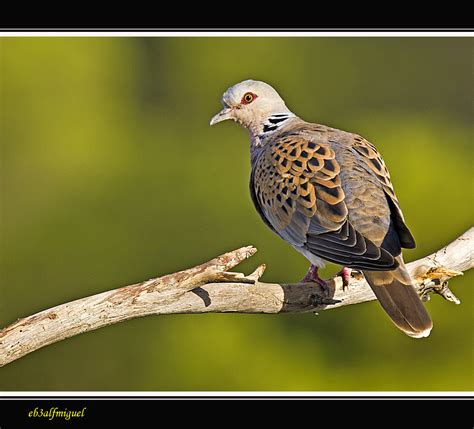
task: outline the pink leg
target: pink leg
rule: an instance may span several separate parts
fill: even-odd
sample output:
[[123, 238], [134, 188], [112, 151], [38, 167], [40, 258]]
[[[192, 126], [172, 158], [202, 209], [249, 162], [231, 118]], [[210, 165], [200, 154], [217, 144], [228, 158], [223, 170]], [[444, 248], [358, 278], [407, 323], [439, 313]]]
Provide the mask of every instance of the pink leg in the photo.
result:
[[318, 267], [312, 265], [311, 264], [305, 276], [301, 281], [302, 283], [313, 282], [317, 283], [319, 285], [324, 288], [327, 288], [327, 282], [319, 277], [318, 272]]
[[351, 275], [352, 270], [351, 269], [347, 267], [343, 267], [341, 271], [337, 273], [337, 275], [342, 277], [343, 283], [343, 290], [345, 290], [347, 289], [350, 283]]
[[318, 274], [318, 267], [311, 264], [305, 276], [301, 281], [303, 283], [313, 282], [317, 284], [322, 288], [325, 298], [320, 297], [322, 296], [315, 294], [311, 296], [314, 300], [313, 304], [317, 306], [323, 304], [333, 304], [340, 301], [329, 299], [331, 293], [331, 289], [328, 284], [326, 280], [320, 278]]

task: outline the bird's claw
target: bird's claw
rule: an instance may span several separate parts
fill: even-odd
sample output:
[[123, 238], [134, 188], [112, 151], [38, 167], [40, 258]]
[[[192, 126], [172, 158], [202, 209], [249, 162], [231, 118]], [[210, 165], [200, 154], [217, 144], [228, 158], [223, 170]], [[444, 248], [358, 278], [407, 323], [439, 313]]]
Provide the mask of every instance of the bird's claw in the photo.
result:
[[330, 293], [330, 289], [327, 281], [323, 279], [320, 278], [318, 274], [318, 268], [315, 266], [311, 265], [307, 273], [303, 279], [302, 278], [301, 283], [315, 283], [319, 285], [322, 289], [325, 297], [328, 297]]
[[353, 273], [357, 272], [357, 271], [347, 267], [343, 267], [342, 270], [337, 273], [337, 276], [340, 276], [342, 279], [342, 287], [343, 291], [346, 291], [349, 287]]

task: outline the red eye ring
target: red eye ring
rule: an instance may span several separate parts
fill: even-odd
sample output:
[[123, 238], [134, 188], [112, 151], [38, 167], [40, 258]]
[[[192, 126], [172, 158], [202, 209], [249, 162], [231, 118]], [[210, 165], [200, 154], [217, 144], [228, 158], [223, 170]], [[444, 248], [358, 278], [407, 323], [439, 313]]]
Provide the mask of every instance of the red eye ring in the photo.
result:
[[251, 92], [246, 92], [248, 93], [245, 93], [241, 100], [241, 104], [246, 105], [254, 101], [257, 97], [257, 95]]

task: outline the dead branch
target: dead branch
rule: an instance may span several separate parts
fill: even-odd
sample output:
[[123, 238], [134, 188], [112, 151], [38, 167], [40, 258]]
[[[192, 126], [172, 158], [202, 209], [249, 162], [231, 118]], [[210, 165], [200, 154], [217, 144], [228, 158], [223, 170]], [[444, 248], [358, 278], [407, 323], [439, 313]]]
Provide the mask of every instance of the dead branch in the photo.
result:
[[[361, 274], [353, 273], [349, 288], [343, 290], [341, 277], [335, 277], [329, 281], [329, 295], [318, 285], [311, 283], [281, 284], [259, 282], [266, 266], [261, 265], [250, 275], [228, 271], [257, 251], [254, 247], [248, 246], [229, 252], [201, 265], [186, 270], [62, 304], [17, 321], [0, 331], [0, 367], [43, 347], [73, 336], [137, 317], [165, 314], [223, 312], [246, 313], [278, 313], [318, 311], [374, 300], [375, 296]], [[430, 292], [434, 292], [457, 304], [461, 303], [448, 288], [447, 283], [450, 278], [462, 274], [473, 266], [472, 255], [474, 228], [471, 228], [453, 242], [431, 255], [406, 265], [422, 298], [426, 300]]]

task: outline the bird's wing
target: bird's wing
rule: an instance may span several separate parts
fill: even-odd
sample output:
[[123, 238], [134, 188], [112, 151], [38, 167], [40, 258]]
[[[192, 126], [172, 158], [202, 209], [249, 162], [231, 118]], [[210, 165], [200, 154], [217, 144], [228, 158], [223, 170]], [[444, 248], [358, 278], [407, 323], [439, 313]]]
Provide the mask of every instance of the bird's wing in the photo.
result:
[[326, 142], [311, 139], [292, 133], [278, 137], [266, 146], [253, 165], [251, 183], [254, 203], [263, 218], [281, 237], [294, 246], [305, 248], [315, 255], [336, 263], [360, 269], [387, 270], [394, 269], [398, 263], [389, 252], [383, 249], [361, 234], [348, 219], [348, 209], [345, 202], [345, 194], [341, 185], [340, 166], [335, 157], [334, 149]]
[[408, 248], [415, 248], [415, 240], [405, 224], [405, 220], [393, 187], [388, 170], [381, 156], [378, 152], [375, 146], [360, 136], [354, 135], [352, 143], [352, 147], [360, 155], [363, 162], [365, 163], [378, 179], [386, 195], [390, 208], [391, 216], [395, 230], [398, 236], [401, 247]]

